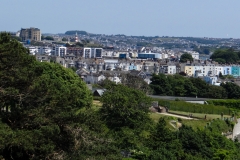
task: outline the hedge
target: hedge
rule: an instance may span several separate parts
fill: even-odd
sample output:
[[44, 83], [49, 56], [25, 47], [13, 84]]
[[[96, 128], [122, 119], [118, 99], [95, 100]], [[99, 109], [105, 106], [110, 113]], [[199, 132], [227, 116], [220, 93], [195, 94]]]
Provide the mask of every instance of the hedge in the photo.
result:
[[207, 102], [210, 104], [217, 106], [223, 106], [234, 109], [240, 110], [240, 100], [236, 99], [228, 99], [224, 100], [208, 100]]
[[231, 114], [231, 109], [228, 108], [224, 106], [219, 106], [211, 104], [196, 104], [183, 101], [179, 101], [165, 100], [159, 100], [159, 99], [157, 100], [160, 106], [168, 107], [169, 109], [170, 110], [179, 111], [195, 113], [213, 114], [219, 114], [223, 113], [223, 114], [227, 115]]

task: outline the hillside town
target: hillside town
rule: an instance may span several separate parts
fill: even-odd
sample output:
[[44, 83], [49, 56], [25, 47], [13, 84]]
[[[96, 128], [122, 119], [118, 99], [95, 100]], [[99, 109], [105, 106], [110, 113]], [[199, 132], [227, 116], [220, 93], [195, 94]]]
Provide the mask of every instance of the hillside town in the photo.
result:
[[[27, 28], [11, 34], [20, 39], [31, 55], [35, 56], [38, 61], [45, 62], [51, 62], [58, 63], [64, 67], [74, 69], [81, 79], [82, 79], [88, 84], [95, 84], [107, 78], [108, 79], [116, 83], [121, 83], [121, 76], [128, 73], [141, 77], [150, 85], [152, 73], [156, 74], [161, 73], [170, 75], [177, 74], [182, 74], [189, 77], [197, 77], [201, 78], [208, 83], [214, 85], [219, 85], [223, 82], [219, 77], [220, 73], [223, 76], [230, 75], [236, 78], [240, 77], [240, 66], [236, 65], [219, 64], [213, 61], [209, 58], [212, 53], [205, 54], [201, 54], [193, 49], [192, 45], [199, 47], [220, 47], [222, 46], [239, 48], [240, 41], [237, 39], [214, 39], [204, 38], [200, 41], [190, 41], [185, 39], [164, 37], [167, 42], [165, 42], [157, 37], [153, 38], [145, 37], [134, 37], [122, 35], [110, 35], [112, 36], [92, 34], [82, 31], [69, 31], [64, 34], [58, 34], [54, 35], [50, 34], [46, 34], [42, 35], [40, 29], [36, 28]], [[186, 52], [192, 56], [193, 60], [184, 63], [180, 62], [180, 56]], [[161, 44], [172, 44], [172, 47], [163, 47], [158, 45]], [[88, 44], [84, 46], [78, 46], [73, 44], [84, 44], [84, 42], [88, 42]], [[45, 37], [50, 37], [53, 38], [49, 40]], [[208, 44], [204, 41], [209, 41], [209, 44]], [[220, 43], [215, 43], [216, 40]]]
[[0, 50], [0, 160], [35, 160], [39, 159], [54, 160], [207, 160], [240, 160], [240, 34], [238, 30], [240, 25], [236, 20], [238, 16], [240, 1], [141, 1], [137, 0], [107, 1], [81, 1], [77, 0], [67, 1], [35, 1], [26, 0], [22, 1], [1, 1]]

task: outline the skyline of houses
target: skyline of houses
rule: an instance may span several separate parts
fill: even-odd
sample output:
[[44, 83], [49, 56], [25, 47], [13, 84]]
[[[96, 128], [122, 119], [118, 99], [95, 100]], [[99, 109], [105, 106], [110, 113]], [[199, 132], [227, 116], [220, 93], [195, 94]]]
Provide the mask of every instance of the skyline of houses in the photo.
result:
[[[180, 73], [184, 73], [190, 77], [200, 77], [208, 83], [214, 85], [220, 85], [218, 78], [219, 75], [231, 75], [234, 77], [240, 77], [240, 66], [232, 64], [233, 65], [221, 65], [208, 59], [210, 56], [204, 56], [188, 47], [192, 43], [198, 46], [198, 43], [185, 40], [176, 40], [170, 41], [175, 43], [177, 42], [186, 46], [183, 48], [175, 48], [167, 49], [163, 47], [148, 47], [142, 46], [128, 45], [129, 37], [123, 35], [110, 36], [104, 35], [93, 35], [89, 34], [78, 37], [78, 34], [72, 35], [57, 35], [52, 42], [47, 41], [42, 45], [36, 46], [30, 45], [29, 41], [33, 40], [42, 41], [39, 37], [41, 34], [40, 29], [32, 27], [28, 29], [21, 29], [20, 33], [15, 34], [25, 41], [24, 46], [29, 49], [30, 54], [36, 57], [37, 60], [41, 62], [51, 62], [58, 63], [64, 67], [69, 68], [75, 68], [78, 75], [87, 83], [96, 83], [107, 78], [116, 83], [121, 83], [121, 74], [133, 74], [142, 77], [148, 84], [150, 83], [151, 75], [161, 73], [171, 75]], [[62, 36], [67, 37], [68, 41], [73, 43], [82, 42], [87, 38], [91, 40], [91, 43], [100, 42], [107, 47], [79, 47], [60, 45], [53, 43], [60, 40]], [[191, 54], [194, 60], [192, 62], [182, 63], [179, 62], [180, 58], [183, 53]], [[146, 42], [157, 43], [156, 39], [148, 39], [144, 37], [140, 39], [135, 37], [130, 37], [134, 41], [145, 44]], [[117, 42], [122, 41], [122, 44]]]
[[[151, 75], [161, 73], [170, 75], [177, 74], [184, 72], [187, 76], [192, 77], [200, 77], [208, 83], [214, 85], [220, 85], [218, 78], [220, 74], [225, 75], [231, 75], [235, 77], [240, 77], [240, 66], [234, 65], [221, 65], [213, 61], [209, 60], [203, 60], [199, 59], [199, 55], [195, 52], [186, 52], [189, 53], [193, 53], [194, 61], [185, 63], [180, 63], [178, 58], [183, 52], [175, 52], [171, 50], [165, 51], [162, 47], [161, 52], [157, 53], [153, 53], [144, 49], [140, 50], [139, 52], [130, 50], [126, 51], [114, 51], [106, 50], [102, 48], [91, 48], [87, 47], [80, 48], [57, 46], [52, 48], [51, 54], [49, 54], [49, 48], [47, 48], [47, 54], [35, 53], [36, 59], [40, 61], [50, 61], [61, 64], [63, 67], [70, 68], [74, 68], [78, 71], [75, 72], [87, 83], [96, 83], [107, 78], [117, 83], [121, 83], [121, 74], [127, 74], [132, 72], [130, 71], [137, 71], [139, 76], [141, 76], [148, 84], [150, 83]], [[156, 56], [151, 58], [142, 55], [153, 55], [160, 54], [165, 56], [163, 59], [162, 56]], [[58, 48], [64, 48], [60, 52]]]

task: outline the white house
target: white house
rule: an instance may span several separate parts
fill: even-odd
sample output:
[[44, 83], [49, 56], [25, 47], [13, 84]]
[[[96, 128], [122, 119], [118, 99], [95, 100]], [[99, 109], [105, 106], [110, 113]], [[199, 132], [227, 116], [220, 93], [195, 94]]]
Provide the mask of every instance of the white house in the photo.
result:
[[217, 77], [215, 76], [205, 76], [204, 79], [205, 82], [212, 85], [220, 86], [221, 82], [219, 82]]
[[35, 55], [38, 51], [36, 47], [32, 46], [26, 48], [30, 49], [29, 50], [30, 54]]
[[174, 65], [169, 65], [168, 68], [168, 74], [176, 74], [176, 66]]
[[57, 56], [62, 57], [66, 55], [67, 51], [67, 47], [59, 46], [57, 46], [53, 48], [54, 53], [55, 51], [55, 56]]
[[83, 57], [86, 58], [102, 58], [103, 54], [103, 49], [101, 48], [84, 48], [83, 53]]
[[95, 84], [101, 81], [106, 79], [107, 78], [103, 75], [95, 74], [88, 74], [84, 79], [84, 81], [88, 84]]
[[220, 73], [221, 72], [223, 76], [224, 72], [224, 67], [222, 66], [215, 66], [215, 70], [214, 75], [218, 76]]
[[51, 53], [52, 49], [50, 47], [46, 47], [40, 46], [38, 48], [38, 53], [40, 54], [44, 54], [51, 55]]
[[116, 83], [116, 84], [121, 83], [121, 79], [116, 75], [113, 76], [108, 78], [109, 80]]

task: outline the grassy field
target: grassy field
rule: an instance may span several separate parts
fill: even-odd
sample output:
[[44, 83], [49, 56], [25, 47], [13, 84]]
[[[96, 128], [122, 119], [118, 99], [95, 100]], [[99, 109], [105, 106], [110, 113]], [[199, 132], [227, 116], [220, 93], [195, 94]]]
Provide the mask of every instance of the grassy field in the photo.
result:
[[[198, 120], [190, 120], [182, 119], [181, 118], [181, 123], [185, 125], [190, 126], [195, 130], [199, 128], [200, 129], [204, 129], [207, 124], [208, 123], [215, 119], [221, 119], [221, 115], [215, 114], [206, 114], [207, 115], [207, 119], [205, 121], [205, 114], [200, 113], [192, 113], [194, 117], [196, 117], [200, 119]], [[170, 126], [170, 121], [175, 120], [179, 120], [179, 119], [175, 117], [164, 115], [156, 113], [150, 113], [150, 117], [153, 121], [157, 123], [159, 119], [159, 118], [164, 117], [167, 122], [167, 127], [172, 130], [175, 130], [171, 124]], [[101, 102], [97, 100], [93, 100], [93, 107], [96, 111], [97, 110], [102, 106], [102, 103]], [[189, 112], [175, 111], [171, 111], [171, 113], [176, 114], [184, 115], [188, 116], [190, 114]], [[224, 117], [231, 117], [228, 115], [224, 115]]]
[[[204, 128], [210, 120], [191, 120], [181, 119], [181, 123], [185, 125], [190, 126], [194, 129], [196, 130], [197, 128], [201, 129], [205, 129]], [[158, 122], [158, 119], [162, 117], [165, 117], [165, 119], [167, 122], [167, 127], [171, 129], [171, 130], [174, 129], [170, 124], [170, 121], [174, 120], [178, 120], [177, 118], [170, 116], [168, 116], [156, 113], [151, 113], [150, 116], [155, 122]]]
[[[169, 123], [173, 120], [176, 120], [183, 125], [189, 126], [193, 128], [195, 130], [199, 129], [201, 130], [205, 129], [206, 125], [207, 127], [209, 123], [213, 124], [211, 126], [215, 128], [220, 130], [221, 132], [223, 131], [227, 131], [229, 128], [223, 120], [217, 120], [218, 116], [217, 118], [218, 115], [211, 115], [211, 118], [206, 120], [204, 119], [193, 119], [187, 120], [189, 119], [183, 119], [179, 120], [179, 118], [171, 117], [173, 116], [168, 116], [156, 113], [150, 113], [150, 117], [156, 122], [158, 122], [158, 119], [164, 116], [167, 123], [167, 127], [172, 130], [177, 130]], [[214, 118], [215, 118], [217, 119], [214, 120]], [[213, 119], [211, 119], [212, 117]], [[216, 122], [218, 123], [215, 123]]]
[[97, 100], [93, 100], [93, 105], [95, 105], [99, 107], [103, 106], [102, 105], [102, 103], [101, 102]]
[[153, 121], [157, 123], [159, 119], [159, 118], [163, 117], [168, 118], [169, 116], [164, 115], [156, 113], [150, 113], [150, 117]]
[[[180, 111], [170, 111], [170, 113], [183, 115], [188, 116], [190, 114], [192, 114], [192, 116], [200, 119], [204, 119], [205, 117], [206, 114], [206, 119], [208, 120], [217, 119], [217, 118], [221, 119], [221, 115], [215, 114], [209, 114], [195, 113], [186, 112]], [[222, 117], [230, 118], [230, 116], [229, 115], [225, 115]]]
[[210, 120], [190, 120], [182, 119], [182, 124], [188, 126], [192, 127], [194, 130], [200, 129], [204, 129], [207, 124], [209, 121]]

